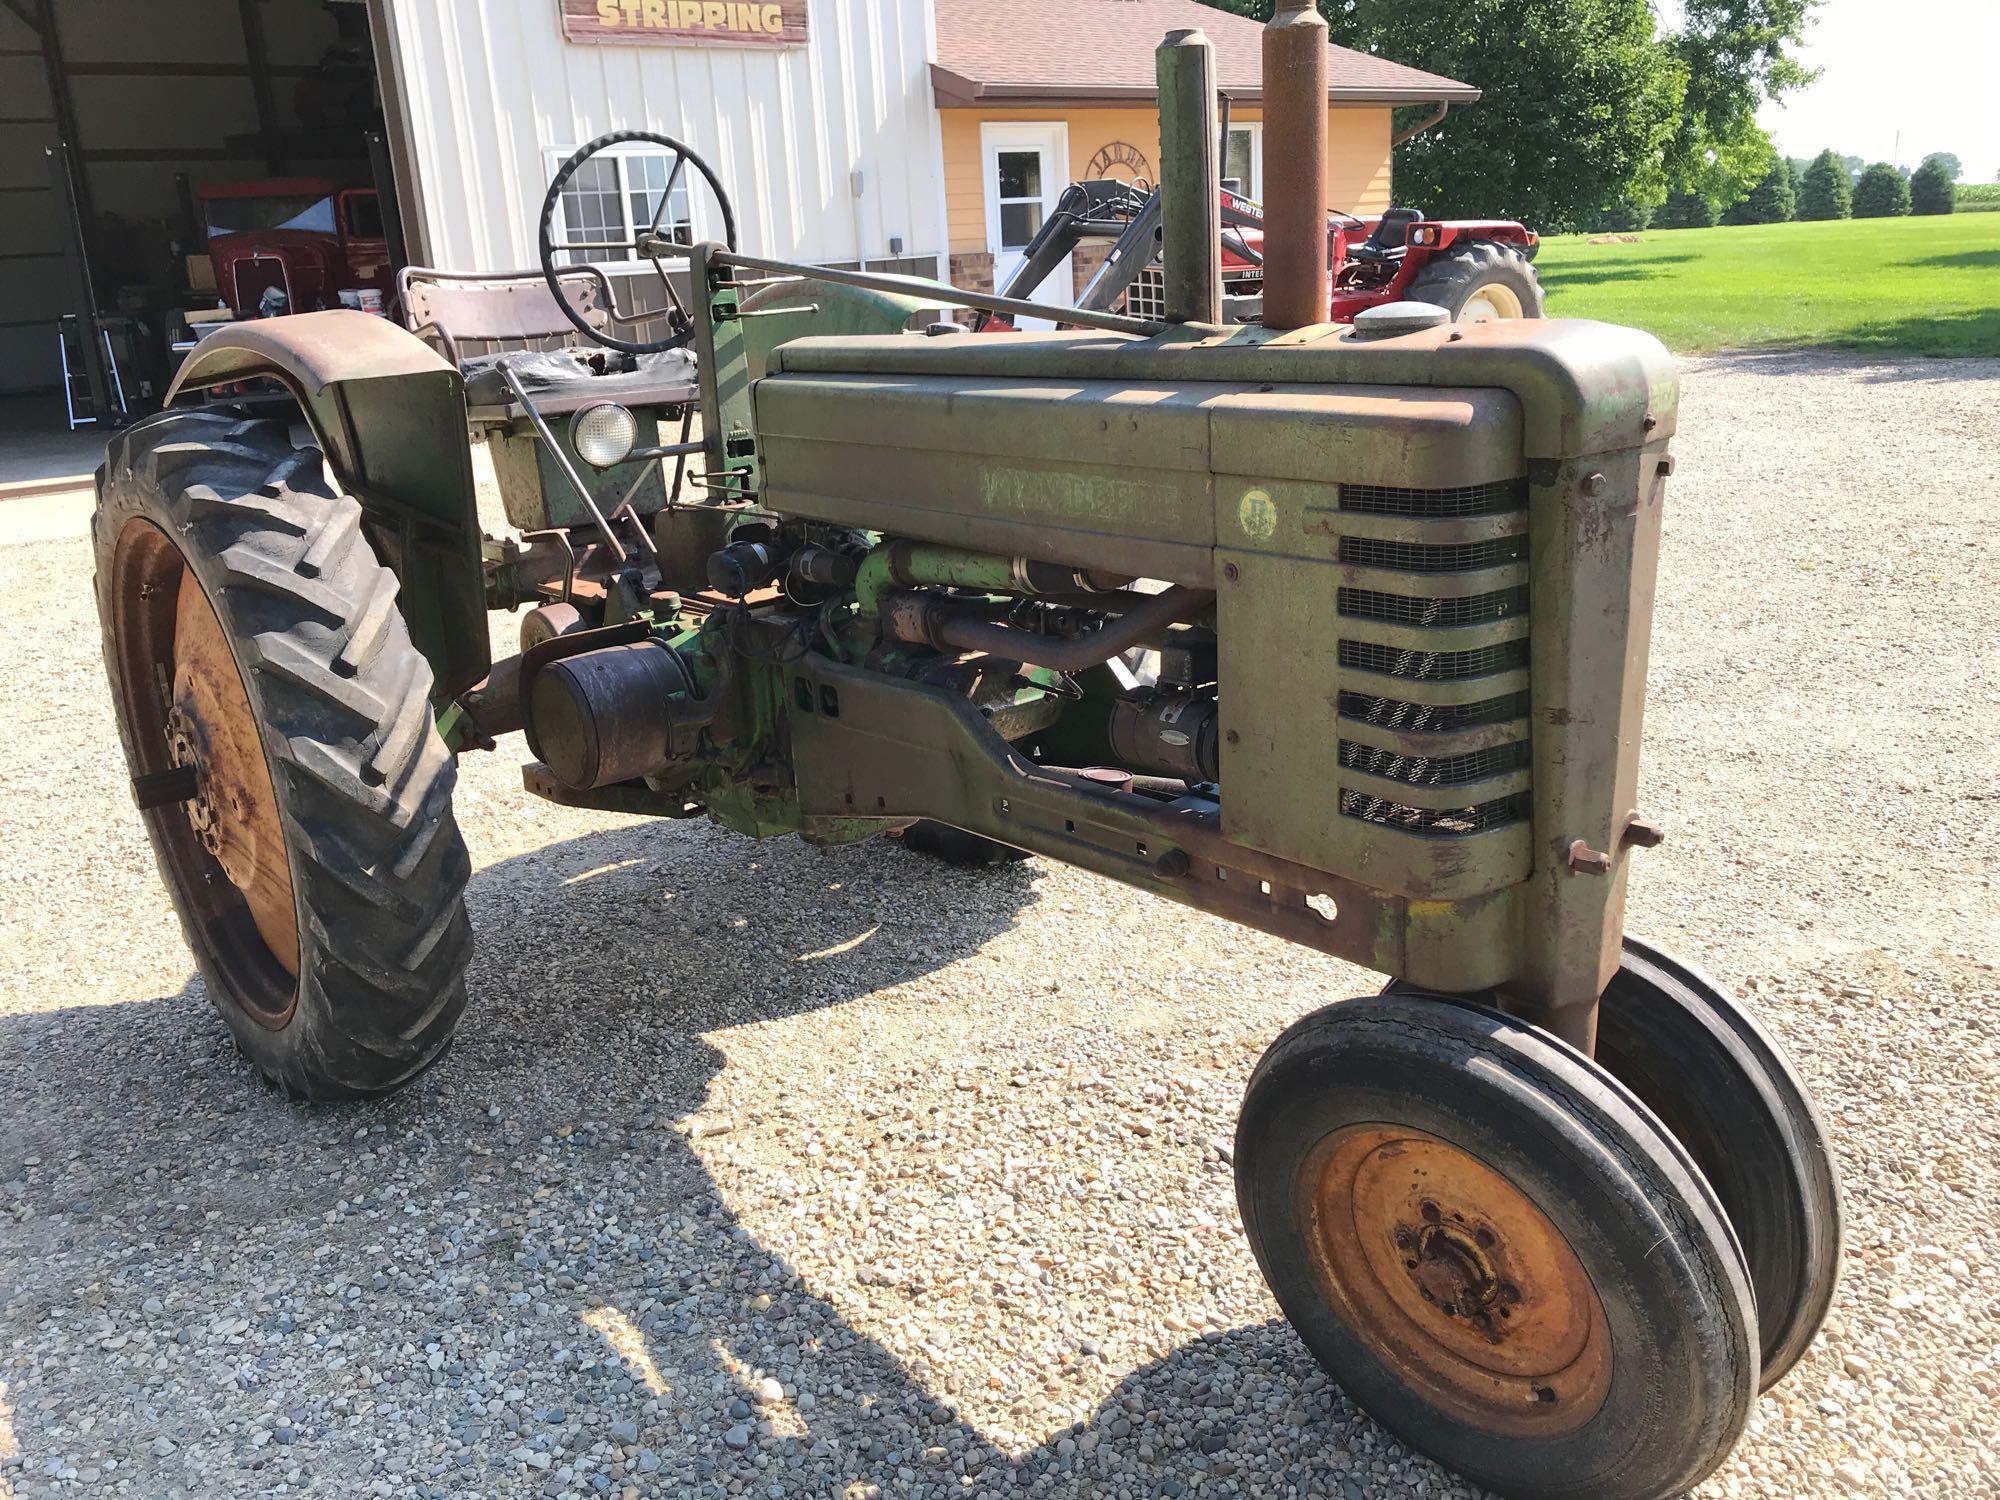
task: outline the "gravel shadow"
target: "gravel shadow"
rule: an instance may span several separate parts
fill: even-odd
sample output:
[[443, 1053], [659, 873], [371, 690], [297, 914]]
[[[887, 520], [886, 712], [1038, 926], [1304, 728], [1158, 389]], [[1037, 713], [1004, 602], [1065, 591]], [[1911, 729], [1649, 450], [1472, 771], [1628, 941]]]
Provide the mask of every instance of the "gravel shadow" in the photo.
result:
[[[619, 1452], [593, 1471], [647, 1495], [723, 1495], [751, 1482], [772, 1493], [957, 1494], [970, 1487], [1058, 1495], [1084, 1485], [1171, 1495], [1232, 1474], [1334, 1494], [1387, 1444], [1332, 1388], [1282, 1323], [1208, 1333], [1119, 1379], [1093, 1347], [1076, 1350], [1081, 1389], [1108, 1390], [1085, 1421], [1004, 1444], [933, 1392], [920, 1351], [872, 1338], [743, 1225], [703, 1156], [762, 1123], [713, 1109], [729, 1028], [826, 1009], [934, 972], [1008, 928], [1036, 900], [1032, 865], [954, 871], [885, 843], [821, 854], [795, 842], [753, 845], [709, 827], [634, 823], [564, 841], [481, 870], [468, 893], [480, 937], [472, 1006], [454, 1050], [406, 1092], [367, 1104], [305, 1107], [260, 1086], [211, 1013], [199, 978], [158, 999], [43, 1011], [0, 1019], [0, 1060], [35, 1082], [33, 1111], [13, 1116], [6, 1162], [26, 1161], [0, 1188], [0, 1328], [18, 1337], [40, 1326], [66, 1352], [13, 1382], [13, 1476], [25, 1486], [75, 1470], [74, 1449], [36, 1415], [89, 1416], [120, 1477], [147, 1493], [241, 1494], [343, 1474], [395, 1495], [570, 1494], [584, 1474], [560, 1475], [590, 1439]], [[367, 1375], [396, 1418], [389, 1452], [357, 1432], [343, 1352], [411, 1350], [406, 1366]], [[127, 1343], [166, 1349], [175, 1377], [131, 1373]]]

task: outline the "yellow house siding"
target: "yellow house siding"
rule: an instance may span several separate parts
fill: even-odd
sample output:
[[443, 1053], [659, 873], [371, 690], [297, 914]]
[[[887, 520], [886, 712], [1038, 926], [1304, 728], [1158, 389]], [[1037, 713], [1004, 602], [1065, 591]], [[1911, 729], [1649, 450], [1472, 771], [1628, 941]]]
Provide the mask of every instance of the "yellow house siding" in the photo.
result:
[[[1139, 148], [1157, 176], [1159, 154], [1157, 114], [1151, 109], [1127, 108], [1025, 109], [947, 109], [940, 111], [943, 130], [943, 160], [950, 250], [955, 253], [981, 252], [987, 248], [980, 124], [990, 121], [1063, 122], [1068, 125], [1071, 181], [1082, 179], [1093, 158], [1103, 147], [1119, 141]], [[1329, 109], [1329, 201], [1332, 206], [1363, 215], [1376, 215], [1389, 206], [1391, 169], [1391, 110], [1387, 107], [1338, 107]], [[1260, 109], [1240, 106], [1232, 109], [1232, 122], [1258, 122]]]

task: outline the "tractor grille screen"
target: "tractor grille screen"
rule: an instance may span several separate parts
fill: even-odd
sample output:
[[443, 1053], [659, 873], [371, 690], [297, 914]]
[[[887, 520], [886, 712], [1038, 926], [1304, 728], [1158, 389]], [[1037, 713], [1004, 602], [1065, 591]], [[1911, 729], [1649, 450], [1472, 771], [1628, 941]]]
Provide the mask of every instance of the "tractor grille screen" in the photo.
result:
[[1341, 793], [1340, 810], [1344, 816], [1425, 836], [1464, 836], [1524, 821], [1530, 816], [1531, 804], [1527, 794], [1517, 794], [1455, 809], [1420, 808], [1397, 803], [1349, 790]]
[[1523, 587], [1463, 597], [1421, 598], [1344, 587], [1338, 591], [1338, 609], [1341, 616], [1423, 626], [1449, 627], [1503, 620], [1527, 612], [1527, 589]]
[[1526, 536], [1509, 536], [1468, 543], [1422, 544], [1347, 535], [1341, 539], [1340, 560], [1343, 564], [1420, 573], [1470, 571], [1493, 567], [1525, 559], [1527, 552]]
[[1507, 480], [1477, 485], [1435, 489], [1407, 489], [1368, 484], [1340, 484], [1340, 504], [1343, 511], [1424, 519], [1446, 519], [1497, 514], [1523, 508], [1526, 502], [1526, 480]]
[[[1432, 490], [1344, 482], [1339, 489], [1342, 513], [1397, 519], [1349, 523], [1361, 532], [1392, 532], [1390, 536], [1342, 533], [1338, 540], [1340, 564], [1404, 575], [1337, 589], [1338, 663], [1344, 678], [1336, 700], [1342, 732], [1338, 743], [1341, 815], [1388, 830], [1435, 839], [1471, 836], [1520, 823], [1531, 816], [1532, 795], [1522, 787], [1532, 763], [1529, 732], [1530, 591], [1526, 480], [1511, 479]], [[1454, 808], [1421, 807], [1383, 793], [1382, 782], [1453, 792], [1420, 800], [1464, 801]], [[1411, 684], [1400, 692], [1381, 682], [1386, 678]], [[1394, 745], [1382, 745], [1383, 731], [1393, 732]]]
[[1408, 755], [1374, 746], [1343, 740], [1340, 749], [1340, 764], [1346, 768], [1413, 785], [1434, 786], [1463, 784], [1505, 774], [1527, 765], [1527, 742], [1515, 742], [1458, 755], [1433, 758]]
[[1521, 639], [1472, 650], [1450, 651], [1421, 651], [1346, 640], [1340, 643], [1339, 662], [1345, 667], [1415, 680], [1455, 680], [1480, 677], [1528, 666], [1528, 641]]
[[1337, 708], [1340, 714], [1378, 727], [1415, 732], [1446, 733], [1526, 717], [1530, 698], [1524, 693], [1507, 695], [1470, 704], [1454, 705], [1425, 705], [1353, 692], [1341, 692]]

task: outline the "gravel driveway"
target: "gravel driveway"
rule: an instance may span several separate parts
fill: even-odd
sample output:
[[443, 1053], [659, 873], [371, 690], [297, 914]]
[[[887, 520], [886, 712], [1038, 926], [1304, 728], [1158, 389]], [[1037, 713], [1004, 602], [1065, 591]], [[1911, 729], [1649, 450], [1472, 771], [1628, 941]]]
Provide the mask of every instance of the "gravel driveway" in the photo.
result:
[[[405, 1096], [370, 1106], [307, 1109], [276, 1099], [234, 1055], [190, 968], [123, 786], [80, 538], [0, 548], [1, 694], [13, 743], [0, 784], [0, 1495], [908, 1495], [1460, 1495], [1464, 1487], [1360, 1417], [1277, 1319], [1237, 1227], [1227, 1153], [1239, 1091], [1265, 1042], [1304, 1010], [1376, 987], [1372, 976], [1044, 862], [966, 876], [879, 844], [836, 854], [545, 806], [518, 793], [518, 746], [467, 763], [459, 812], [475, 857], [473, 1007], [455, 1050]], [[1845, 1281], [1826, 1333], [1703, 1494], [1994, 1494], [2000, 1377], [2000, 983], [1995, 983], [2000, 557], [2000, 364], [1780, 356], [1699, 362], [1688, 377], [1654, 659], [1646, 807], [1670, 832], [1634, 878], [1632, 925], [1743, 988], [1789, 1045], [1834, 1125], [1852, 1212]]]

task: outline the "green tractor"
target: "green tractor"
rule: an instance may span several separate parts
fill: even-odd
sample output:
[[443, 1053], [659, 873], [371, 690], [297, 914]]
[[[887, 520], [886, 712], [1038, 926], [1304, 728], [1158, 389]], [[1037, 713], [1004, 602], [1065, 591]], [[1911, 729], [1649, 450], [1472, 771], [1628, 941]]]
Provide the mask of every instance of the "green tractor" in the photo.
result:
[[[626, 248], [662, 267], [662, 312], [626, 315], [578, 263], [614, 250], [560, 224], [560, 192], [614, 137], [566, 164], [543, 212], [546, 289], [591, 344], [552, 375], [524, 356], [458, 362], [384, 320], [341, 310], [230, 326], [188, 359], [182, 391], [268, 378], [292, 391], [312, 441], [225, 407], [168, 410], [114, 438], [98, 482], [98, 603], [134, 793], [209, 992], [248, 1058], [284, 1090], [316, 1100], [392, 1091], [440, 1056], [466, 1005], [468, 858], [451, 812], [456, 760], [524, 731], [529, 794], [835, 846], [898, 833], [960, 858], [1023, 852], [1063, 861], [1379, 971], [1384, 989], [1314, 1011], [1275, 1040], [1250, 1080], [1233, 1153], [1243, 1222], [1270, 1287], [1297, 1332], [1349, 1395], [1418, 1450], [1507, 1495], [1674, 1495], [1723, 1462], [1763, 1390], [1799, 1361], [1827, 1310], [1841, 1253], [1840, 1205], [1825, 1128], [1781, 1051], [1715, 982], [1624, 932], [1629, 864], [1662, 836], [1641, 811], [1638, 759], [1655, 570], [1678, 389], [1666, 352], [1639, 332], [1564, 319], [1453, 324], [1435, 307], [1374, 308], [1351, 324], [1221, 321], [1208, 45], [1195, 33], [1161, 47], [1167, 318], [1158, 322], [760, 259], [660, 224]], [[1266, 307], [1324, 308], [1325, 240], [1272, 227]], [[1271, 131], [1324, 130], [1323, 99], [1281, 70], [1266, 89]], [[482, 536], [467, 434], [488, 443], [516, 536]], [[971, 333], [938, 308], [1045, 317], [1069, 325], [1047, 333]], [[519, 652], [491, 660], [488, 611], [524, 610]], [[1280, 8], [1274, 51], [1325, 43], [1296, 4]], [[721, 190], [694, 154], [669, 142], [688, 180]]]

